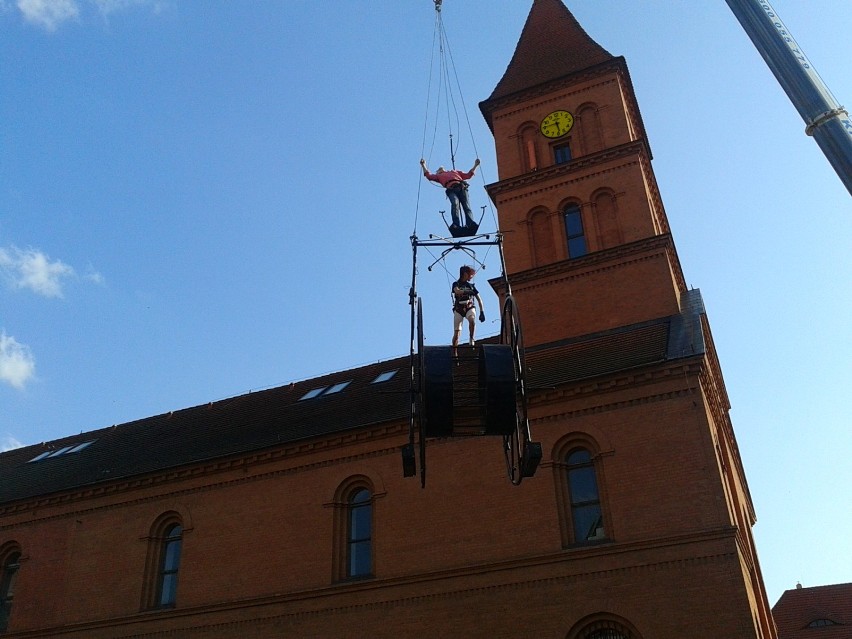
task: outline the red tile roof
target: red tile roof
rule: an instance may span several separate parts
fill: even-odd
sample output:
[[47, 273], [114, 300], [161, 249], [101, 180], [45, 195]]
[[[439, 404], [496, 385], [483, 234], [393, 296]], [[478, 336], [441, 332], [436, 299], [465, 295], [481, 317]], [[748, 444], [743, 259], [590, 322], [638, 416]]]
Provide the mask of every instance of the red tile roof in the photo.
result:
[[566, 76], [584, 69], [613, 59], [612, 55], [589, 37], [561, 0], [534, 0], [533, 4], [513, 56], [506, 71], [489, 98], [494, 100], [525, 89]]
[[804, 588], [800, 587], [785, 591], [772, 610], [778, 632], [779, 639], [852, 639], [852, 583], [841, 584]]

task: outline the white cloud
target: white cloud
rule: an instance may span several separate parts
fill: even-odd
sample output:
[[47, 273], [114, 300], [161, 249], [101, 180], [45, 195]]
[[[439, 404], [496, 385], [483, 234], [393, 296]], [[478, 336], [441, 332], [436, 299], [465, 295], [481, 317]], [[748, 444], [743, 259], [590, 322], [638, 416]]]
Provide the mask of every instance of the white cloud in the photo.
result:
[[146, 5], [153, 5], [156, 11], [159, 3], [157, 3], [152, 0], [91, 0], [98, 8], [101, 13], [105, 15], [137, 6]]
[[23, 447], [23, 444], [14, 437], [8, 434], [0, 436], [0, 452], [5, 452], [19, 448]]
[[62, 297], [62, 279], [74, 275], [74, 269], [59, 260], [51, 260], [47, 255], [40, 251], [32, 249], [23, 251], [13, 246], [8, 249], [0, 248], [0, 274], [5, 274], [16, 288], [26, 288], [47, 297]]
[[75, 0], [17, 0], [17, 6], [26, 20], [51, 32], [55, 31], [60, 25], [68, 20], [77, 18], [79, 14], [79, 8]]
[[[85, 14], [95, 11], [104, 17], [136, 7], [149, 6], [155, 15], [161, 13], [169, 0], [15, 0], [18, 9], [25, 20], [50, 32], [54, 32], [65, 23], [70, 20], [85, 20]], [[0, 13], [7, 13], [12, 8], [8, 0], [0, 0]]]
[[5, 331], [0, 331], [0, 381], [8, 384], [17, 389], [23, 389], [26, 383], [35, 376], [35, 360], [29, 348], [25, 345], [20, 343], [13, 337], [6, 335]]
[[99, 272], [94, 269], [91, 265], [89, 265], [86, 272], [84, 278], [88, 281], [101, 286], [105, 285], [105, 279], [103, 275]]

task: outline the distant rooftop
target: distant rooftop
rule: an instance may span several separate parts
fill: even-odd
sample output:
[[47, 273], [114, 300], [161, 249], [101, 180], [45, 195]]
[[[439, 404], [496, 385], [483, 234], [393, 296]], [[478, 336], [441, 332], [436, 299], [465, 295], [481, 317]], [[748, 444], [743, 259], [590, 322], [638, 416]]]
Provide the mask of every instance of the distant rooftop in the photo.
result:
[[800, 587], [785, 591], [771, 611], [777, 627], [779, 639], [852, 639], [852, 583], [839, 584], [811, 587]]

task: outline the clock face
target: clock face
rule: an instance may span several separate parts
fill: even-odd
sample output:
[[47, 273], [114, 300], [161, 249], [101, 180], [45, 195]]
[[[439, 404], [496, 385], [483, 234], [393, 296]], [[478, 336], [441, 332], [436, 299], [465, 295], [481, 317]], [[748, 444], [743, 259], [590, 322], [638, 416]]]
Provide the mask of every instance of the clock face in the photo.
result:
[[540, 130], [543, 135], [549, 138], [557, 138], [566, 134], [571, 130], [574, 120], [572, 114], [564, 110], [559, 110], [551, 113], [544, 118], [540, 125]]

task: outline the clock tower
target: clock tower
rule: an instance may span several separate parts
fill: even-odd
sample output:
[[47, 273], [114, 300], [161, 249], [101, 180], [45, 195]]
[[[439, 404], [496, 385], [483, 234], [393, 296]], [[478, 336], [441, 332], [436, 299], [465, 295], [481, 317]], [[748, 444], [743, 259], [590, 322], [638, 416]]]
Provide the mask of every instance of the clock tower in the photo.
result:
[[[568, 637], [689, 637], [699, 639], [776, 637], [751, 531], [756, 519], [729, 414], [730, 406], [700, 292], [687, 287], [652, 166], [652, 154], [626, 62], [592, 40], [560, 0], [534, 0], [514, 54], [502, 78], [480, 108], [495, 138], [499, 180], [486, 188], [498, 211], [509, 287], [520, 311], [526, 354], [530, 418], [534, 437], [541, 440], [545, 455], [537, 479], [551, 470], [558, 499], [566, 504], [559, 521], [566, 570], [577, 579], [568, 595], [572, 617], [579, 619]], [[500, 296], [507, 294], [506, 285], [499, 278], [490, 282]]]
[[496, 141], [499, 181], [488, 188], [498, 209], [501, 229], [506, 234], [505, 255], [512, 288], [520, 308], [530, 313], [546, 308], [551, 321], [527, 322], [524, 327], [527, 346], [676, 314], [686, 288], [651, 165], [651, 152], [624, 58], [613, 56], [591, 39], [559, 0], [536, 0], [510, 64], [491, 96], [480, 105]]

